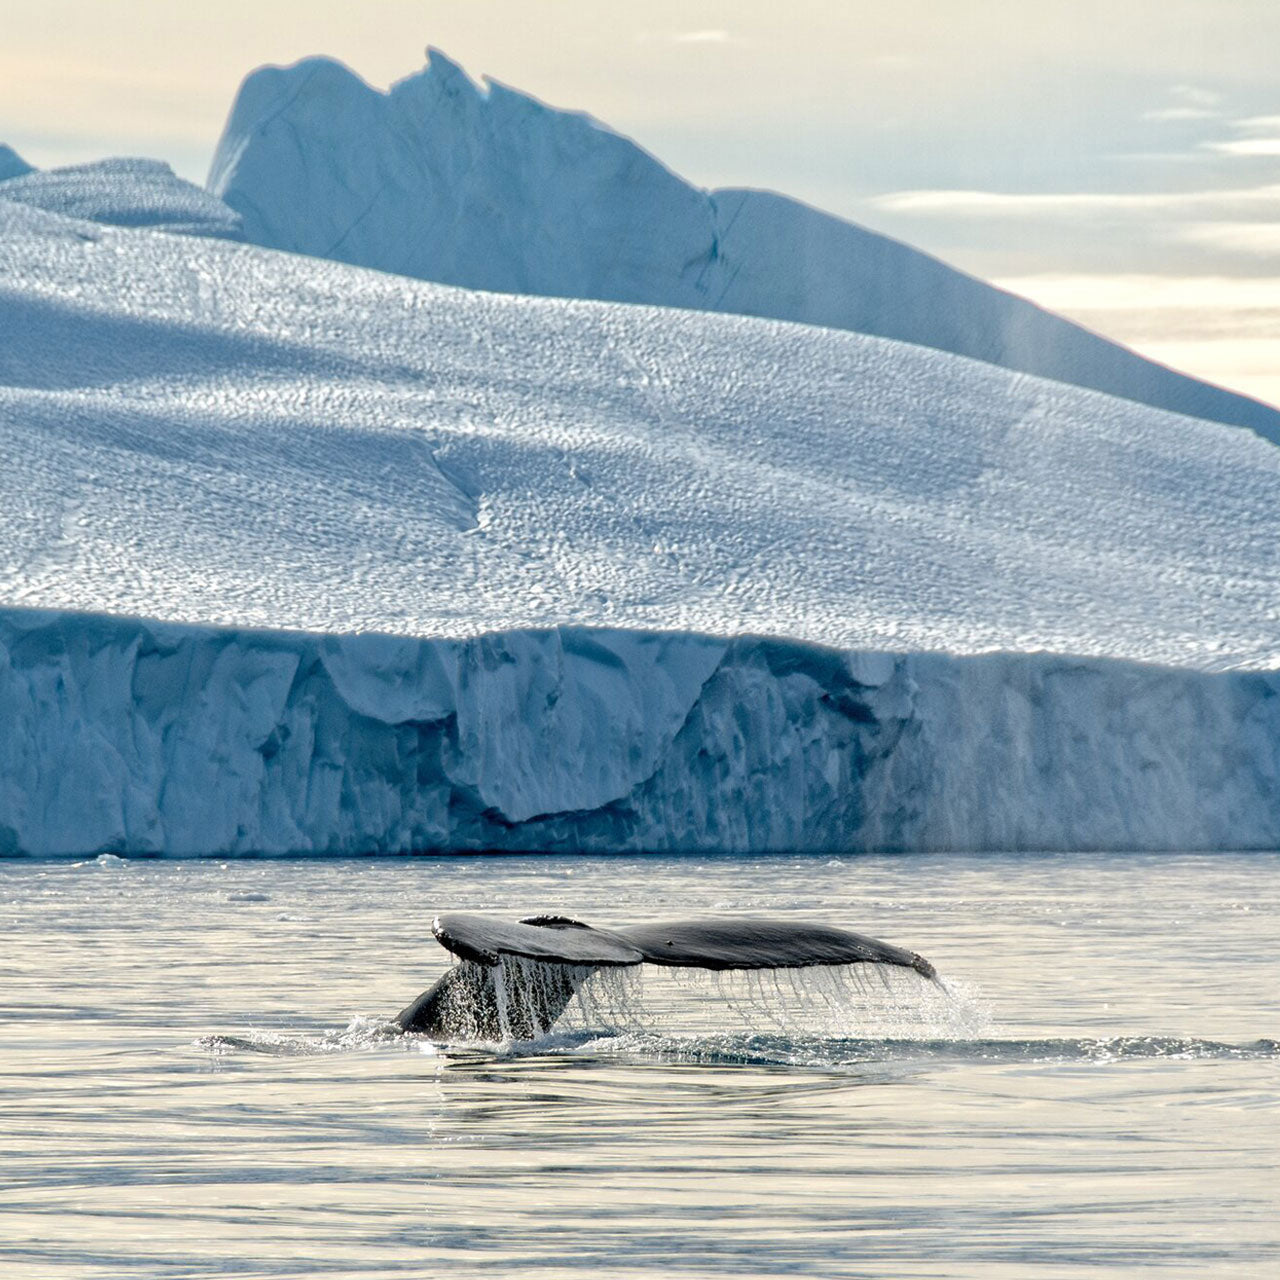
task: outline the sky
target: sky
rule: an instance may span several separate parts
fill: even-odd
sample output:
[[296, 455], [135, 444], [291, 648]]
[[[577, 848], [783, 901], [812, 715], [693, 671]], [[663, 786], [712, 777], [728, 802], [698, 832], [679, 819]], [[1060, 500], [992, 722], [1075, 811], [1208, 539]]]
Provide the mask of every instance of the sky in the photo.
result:
[[586, 111], [633, 138], [693, 183], [776, 189], [899, 238], [1062, 312], [1167, 363], [1278, 404], [1280, 396], [1280, 0], [786, 0], [595, 0], [254, 0], [208, 0], [198, 7], [161, 0], [6, 0], [4, 49], [0, 53], [0, 138], [41, 168], [125, 153], [165, 158], [184, 176], [201, 182], [238, 84], [254, 66], [329, 53], [381, 87], [420, 68], [427, 44], [440, 47], [476, 77], [486, 75], [560, 106]]

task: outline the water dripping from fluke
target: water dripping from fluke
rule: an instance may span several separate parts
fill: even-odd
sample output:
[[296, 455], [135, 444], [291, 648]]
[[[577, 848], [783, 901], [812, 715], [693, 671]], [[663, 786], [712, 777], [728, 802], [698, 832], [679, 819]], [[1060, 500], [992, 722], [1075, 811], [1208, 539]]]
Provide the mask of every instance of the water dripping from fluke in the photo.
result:
[[940, 980], [932, 964], [913, 951], [828, 925], [754, 917], [718, 917], [602, 929], [561, 916], [533, 916], [514, 923], [481, 916], [452, 914], [435, 918], [432, 933], [460, 961], [395, 1018], [401, 1029], [444, 1043], [510, 1045], [589, 1031], [712, 1034], [766, 1028], [786, 1036], [950, 1036], [974, 1033], [984, 1020], [973, 1001], [964, 999]]

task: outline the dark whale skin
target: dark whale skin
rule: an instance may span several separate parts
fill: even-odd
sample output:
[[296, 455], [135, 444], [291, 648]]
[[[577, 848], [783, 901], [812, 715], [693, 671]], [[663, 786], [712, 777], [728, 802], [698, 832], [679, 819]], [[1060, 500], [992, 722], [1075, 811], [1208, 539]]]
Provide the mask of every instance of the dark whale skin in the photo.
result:
[[[649, 963], [665, 967], [692, 967], [718, 971], [833, 966], [870, 963], [909, 968], [929, 980], [936, 980], [935, 967], [916, 952], [830, 925], [755, 917], [710, 917], [600, 929], [568, 917], [549, 915], [527, 917], [514, 923], [466, 913], [451, 913], [435, 917], [431, 930], [440, 943], [463, 961], [396, 1016], [401, 1029], [441, 1039], [532, 1039], [546, 1032], [595, 969]], [[510, 966], [501, 963], [507, 957], [529, 964]]]
[[932, 965], [914, 952], [866, 936], [822, 924], [780, 921], [764, 917], [720, 917], [630, 926], [614, 931], [641, 951], [646, 962], [664, 966], [695, 967], [717, 970], [779, 968], [876, 963], [912, 968], [928, 979], [937, 976]]

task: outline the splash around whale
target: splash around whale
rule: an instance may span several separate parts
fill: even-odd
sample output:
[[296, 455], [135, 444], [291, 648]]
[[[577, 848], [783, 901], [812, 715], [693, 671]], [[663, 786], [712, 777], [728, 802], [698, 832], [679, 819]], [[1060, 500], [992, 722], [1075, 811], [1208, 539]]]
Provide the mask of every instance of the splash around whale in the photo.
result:
[[717, 971], [775, 969], [872, 964], [910, 969], [932, 982], [938, 980], [933, 964], [913, 951], [830, 925], [755, 917], [703, 918], [602, 929], [565, 916], [538, 915], [512, 923], [478, 915], [451, 913], [433, 919], [432, 935], [461, 962], [398, 1014], [395, 1020], [402, 1030], [440, 1039], [497, 1041], [507, 1038], [529, 1040], [547, 1033], [588, 979], [600, 969], [622, 969], [646, 964]]

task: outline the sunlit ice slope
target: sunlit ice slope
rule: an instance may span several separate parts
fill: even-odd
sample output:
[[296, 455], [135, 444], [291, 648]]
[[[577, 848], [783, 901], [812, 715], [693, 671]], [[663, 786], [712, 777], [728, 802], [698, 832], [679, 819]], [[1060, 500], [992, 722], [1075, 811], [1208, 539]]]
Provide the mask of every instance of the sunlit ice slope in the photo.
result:
[[472, 292], [221, 241], [105, 227], [0, 203], [0, 724], [0, 849], [12, 852], [348, 852], [434, 848], [686, 849], [1245, 846], [1280, 840], [1278, 452], [1252, 434], [879, 338], [734, 316]]
[[9, 206], [0, 223], [0, 411], [5, 441], [0, 537], [8, 602], [237, 625], [435, 635], [566, 624], [771, 634], [841, 647], [1048, 650], [1191, 665], [1269, 665], [1277, 654], [1280, 454], [1253, 436], [924, 349], [852, 334], [729, 316], [469, 292], [234, 244], [110, 229]]
[[477, 85], [437, 50], [426, 68], [382, 94], [334, 61], [318, 58], [253, 72], [240, 90], [212, 165], [209, 188], [242, 216], [246, 238], [256, 243], [471, 288], [664, 305], [806, 322], [908, 341], [1102, 391], [1177, 412], [1252, 428], [1280, 441], [1280, 410], [1171, 371], [912, 248], [779, 195], [744, 189], [705, 191], [687, 184], [636, 145], [582, 114], [555, 110], [500, 84]]

